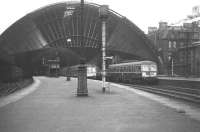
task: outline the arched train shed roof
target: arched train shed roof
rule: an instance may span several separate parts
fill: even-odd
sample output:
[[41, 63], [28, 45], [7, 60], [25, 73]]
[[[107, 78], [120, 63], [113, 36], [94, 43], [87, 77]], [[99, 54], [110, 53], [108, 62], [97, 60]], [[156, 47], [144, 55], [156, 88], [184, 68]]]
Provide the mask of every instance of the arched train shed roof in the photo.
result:
[[[5, 31], [0, 37], [0, 58], [7, 60], [10, 59], [9, 56], [12, 56], [18, 53], [24, 53], [22, 52], [32, 51], [44, 48], [53, 47], [61, 47], [69, 49], [75, 49], [81, 47], [80, 36], [81, 38], [80, 7], [80, 2], [64, 2], [62, 3], [58, 3], [41, 8], [33, 12], [28, 14], [16, 22]], [[109, 9], [109, 16], [107, 20], [107, 50], [110, 52], [119, 52], [128, 54], [139, 57], [143, 59], [157, 61], [157, 53], [155, 49], [146, 36], [138, 27], [123, 16]], [[101, 49], [101, 21], [99, 17], [99, 12], [98, 12], [100, 5], [95, 4], [91, 3], [85, 3], [84, 8], [84, 47], [86, 48]], [[66, 16], [65, 13], [68, 7], [74, 8], [72, 16]], [[71, 39], [71, 42], [66, 40]]]

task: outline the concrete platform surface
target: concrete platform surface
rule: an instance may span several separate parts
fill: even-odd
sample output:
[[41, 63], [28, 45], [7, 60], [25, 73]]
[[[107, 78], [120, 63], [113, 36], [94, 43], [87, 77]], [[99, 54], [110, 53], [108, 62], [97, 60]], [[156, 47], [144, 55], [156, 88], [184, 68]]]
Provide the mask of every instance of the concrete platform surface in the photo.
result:
[[184, 114], [162, 104], [144, 97], [140, 95], [115, 86], [110, 86], [111, 91], [103, 94], [101, 90], [101, 84], [96, 81], [89, 80], [88, 83], [89, 97], [77, 97], [75, 96], [77, 85], [77, 80], [73, 79], [70, 81], [66, 81], [66, 78], [62, 77], [58, 78], [37, 77], [41, 82], [37, 89], [28, 95], [17, 101], [0, 107], [0, 132], [200, 132], [200, 121], [195, 120]]

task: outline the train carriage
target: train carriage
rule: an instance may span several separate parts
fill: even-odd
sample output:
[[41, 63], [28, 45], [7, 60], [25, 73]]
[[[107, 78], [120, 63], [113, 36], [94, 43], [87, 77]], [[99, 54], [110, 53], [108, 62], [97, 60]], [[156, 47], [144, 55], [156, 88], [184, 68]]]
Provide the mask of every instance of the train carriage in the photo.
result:
[[[77, 77], [78, 75], [78, 69], [79, 65], [73, 65], [75, 66], [67, 67], [63, 68], [62, 70], [62, 74], [65, 74], [65, 76], [73, 77]], [[95, 80], [97, 72], [99, 69], [96, 65], [91, 64], [87, 64], [85, 65], [87, 68], [87, 77], [90, 78], [94, 78]]]
[[110, 81], [120, 82], [133, 83], [152, 83], [152, 84], [157, 82], [157, 66], [155, 62], [151, 61], [135, 61], [137, 62], [132, 62], [124, 63], [114, 64], [110, 65], [107, 71], [107, 79]]

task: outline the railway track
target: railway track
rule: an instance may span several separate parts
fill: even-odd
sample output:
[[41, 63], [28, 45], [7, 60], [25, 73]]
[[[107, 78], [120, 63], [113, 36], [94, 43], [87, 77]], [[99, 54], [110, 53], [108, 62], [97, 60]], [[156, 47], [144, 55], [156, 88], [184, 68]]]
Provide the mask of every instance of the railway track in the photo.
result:
[[8, 85], [7, 85], [0, 89], [0, 97], [3, 96], [9, 95], [10, 94], [14, 92], [18, 89], [19, 89], [19, 86], [15, 83], [16, 84]]
[[188, 88], [179, 87], [171, 86], [164, 86], [160, 85], [152, 86], [136, 85], [130, 84], [122, 84], [125, 85], [130, 86], [130, 87], [141, 90], [153, 93], [162, 95], [171, 97], [184, 100], [189, 101], [191, 102], [200, 104], [200, 89]]
[[32, 80], [25, 80], [25, 81], [8, 84], [3, 85], [5, 86], [0, 86], [0, 97], [6, 96], [17, 91], [18, 90], [23, 88], [27, 86], [32, 83]]

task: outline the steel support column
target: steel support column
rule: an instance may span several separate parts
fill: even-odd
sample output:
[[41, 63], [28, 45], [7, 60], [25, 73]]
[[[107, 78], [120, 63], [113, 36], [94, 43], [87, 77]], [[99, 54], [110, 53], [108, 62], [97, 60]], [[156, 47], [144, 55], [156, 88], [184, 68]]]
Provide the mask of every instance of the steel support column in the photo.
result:
[[106, 23], [103, 19], [102, 24], [102, 91], [105, 92], [105, 91], [106, 85], [105, 87], [106, 79], [106, 58], [105, 60], [106, 54]]
[[106, 21], [108, 17], [108, 6], [106, 5], [102, 5], [99, 10], [100, 17], [102, 21], [102, 91], [105, 92], [106, 88]]

